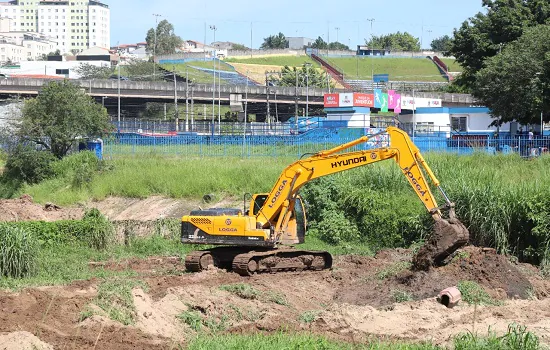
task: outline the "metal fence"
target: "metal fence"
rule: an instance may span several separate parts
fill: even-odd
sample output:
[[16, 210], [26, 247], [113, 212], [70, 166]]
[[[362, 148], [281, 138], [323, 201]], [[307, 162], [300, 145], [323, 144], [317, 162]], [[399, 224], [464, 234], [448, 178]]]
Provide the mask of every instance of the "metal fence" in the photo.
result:
[[[371, 135], [383, 129], [375, 128], [318, 128], [304, 133], [294, 135], [284, 134], [265, 135], [245, 133], [231, 135], [210, 134], [206, 135], [190, 134], [177, 134], [169, 136], [146, 135], [134, 133], [122, 133], [106, 139], [104, 143], [104, 154], [107, 158], [111, 158], [123, 155], [139, 155], [156, 154], [198, 157], [210, 156], [231, 157], [277, 157], [282, 156], [299, 157], [307, 153], [312, 153], [331, 148], [337, 145], [351, 141], [365, 135]], [[531, 139], [527, 136], [523, 135], [515, 137], [498, 138], [491, 135], [478, 135], [439, 133], [418, 133], [411, 137], [416, 146], [424, 153], [431, 152], [442, 152], [460, 154], [471, 154], [475, 152], [482, 152], [490, 154], [502, 153], [507, 154], [516, 153], [523, 157], [532, 157], [547, 153], [550, 149], [550, 137], [540, 137]], [[382, 135], [369, 142], [355, 147], [355, 151], [390, 146], [386, 135]]]

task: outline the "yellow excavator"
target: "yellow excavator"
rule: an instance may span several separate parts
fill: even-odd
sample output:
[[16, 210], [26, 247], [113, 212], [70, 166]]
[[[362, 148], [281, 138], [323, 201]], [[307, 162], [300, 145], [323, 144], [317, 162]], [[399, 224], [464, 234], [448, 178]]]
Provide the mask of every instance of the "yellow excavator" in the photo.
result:
[[[380, 133], [359, 138], [351, 142], [300, 159], [285, 168], [271, 191], [264, 194], [245, 195], [245, 210], [218, 208], [192, 211], [190, 215], [182, 217], [182, 244], [222, 245], [214, 248], [191, 252], [186, 258], [185, 264], [188, 271], [200, 271], [212, 266], [230, 269], [244, 276], [265, 272], [316, 270], [326, 269], [332, 267], [332, 256], [326, 251], [299, 250], [291, 247], [304, 242], [307, 222], [304, 204], [298, 193], [301, 187], [314, 179], [377, 162], [392, 159], [398, 164], [404, 176], [435, 221], [433, 234], [412, 260], [416, 269], [428, 269], [441, 264], [443, 260], [467, 242], [469, 238], [469, 231], [455, 216], [454, 205], [448, 198], [418, 149], [403, 130], [393, 127], [389, 127]], [[343, 152], [355, 146], [365, 143], [382, 134], [389, 135], [389, 147]], [[438, 206], [423, 172], [429, 176], [433, 185], [441, 191], [446, 204]], [[444, 218], [443, 211], [447, 212], [448, 219]], [[246, 205], [249, 196], [250, 200], [247, 210]]]

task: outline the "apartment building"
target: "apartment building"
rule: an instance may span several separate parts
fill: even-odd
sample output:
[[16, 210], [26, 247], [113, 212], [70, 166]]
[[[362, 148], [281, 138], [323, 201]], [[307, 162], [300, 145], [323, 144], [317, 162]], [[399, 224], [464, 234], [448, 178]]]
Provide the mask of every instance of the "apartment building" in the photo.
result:
[[52, 38], [57, 42], [57, 48], [63, 53], [76, 53], [88, 48], [97, 46], [106, 48], [110, 47], [110, 10], [107, 4], [93, 0], [84, 1], [72, 0], [12, 0], [12, 1], [0, 3], [0, 17], [10, 19], [12, 31], [36, 32]]

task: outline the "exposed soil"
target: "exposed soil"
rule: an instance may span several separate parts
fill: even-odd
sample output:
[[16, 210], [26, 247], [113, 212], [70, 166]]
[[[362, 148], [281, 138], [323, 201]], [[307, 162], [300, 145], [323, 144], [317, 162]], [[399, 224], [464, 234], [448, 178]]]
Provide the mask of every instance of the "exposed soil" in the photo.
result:
[[[413, 253], [403, 249], [382, 251], [376, 257], [336, 256], [333, 269], [319, 272], [295, 272], [242, 277], [234, 273], [216, 269], [195, 273], [185, 273], [179, 257], [161, 257], [113, 262], [91, 263], [92, 267], [115, 270], [132, 269], [148, 286], [147, 290], [133, 289], [133, 298], [136, 308], [136, 324], [129, 327], [109, 319], [101, 312], [80, 322], [80, 312], [86, 308], [99, 309], [92, 305], [99, 280], [78, 281], [68, 286], [29, 288], [18, 293], [0, 292], [0, 348], [25, 349], [32, 343], [48, 348], [48, 344], [57, 349], [160, 349], [184, 344], [198, 333], [176, 317], [185, 311], [196, 312], [205, 322], [201, 332], [209, 332], [214, 328], [227, 332], [274, 331], [280, 329], [310, 331], [338, 339], [356, 341], [372, 336], [415, 341], [429, 340], [439, 344], [446, 344], [458, 333], [471, 331], [475, 320], [475, 330], [483, 334], [490, 328], [498, 333], [505, 332], [509, 324], [515, 322], [538, 334], [543, 342], [550, 342], [550, 299], [546, 299], [550, 283], [539, 276], [535, 267], [522, 264], [513, 264], [505, 257], [480, 248], [467, 247], [446, 266], [426, 272], [411, 272], [406, 266]], [[456, 284], [460, 279], [479, 282], [495, 298], [504, 301], [503, 306], [470, 306], [462, 302], [451, 310], [437, 302], [435, 297], [440, 290]], [[219, 286], [244, 283], [260, 292], [246, 299]], [[391, 295], [394, 290], [408, 291], [415, 300], [396, 304]], [[303, 316], [306, 311], [315, 316], [311, 323], [305, 323]], [[13, 332], [30, 332], [20, 337]], [[20, 343], [8, 343], [14, 339], [22, 339]]]
[[39, 204], [34, 202], [31, 196], [25, 195], [18, 199], [0, 200], [0, 221], [51, 221], [75, 219], [82, 218], [85, 208], [97, 208], [112, 221], [125, 221], [129, 220], [142, 221], [151, 221], [164, 218], [178, 218], [200, 207], [209, 208], [233, 207], [238, 208], [242, 207], [242, 200], [233, 198], [226, 198], [210, 203], [205, 203], [201, 200], [195, 200], [173, 199], [156, 196], [145, 199], [138, 199], [111, 197], [101, 201], [92, 201], [83, 206], [65, 207], [60, 207], [52, 203]]

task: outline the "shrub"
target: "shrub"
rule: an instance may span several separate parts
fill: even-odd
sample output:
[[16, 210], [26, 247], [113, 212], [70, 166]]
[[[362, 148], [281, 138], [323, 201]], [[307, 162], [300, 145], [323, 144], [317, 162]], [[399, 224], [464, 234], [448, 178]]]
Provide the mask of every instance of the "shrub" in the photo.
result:
[[114, 238], [114, 227], [110, 221], [95, 208], [94, 208], [87, 211], [84, 216], [83, 219], [85, 235], [83, 239], [90, 247], [98, 249], [105, 249]]
[[316, 221], [311, 224], [309, 229], [309, 233], [315, 235], [324, 241], [331, 244], [339, 244], [343, 242], [347, 242], [357, 240], [360, 236], [357, 226], [353, 223], [340, 211], [324, 210], [322, 214], [323, 219], [320, 221]]
[[52, 176], [54, 173], [51, 166], [57, 159], [53, 154], [47, 151], [39, 151], [32, 147], [22, 144], [18, 144], [9, 154], [6, 163], [4, 175], [8, 178], [25, 182], [31, 184], [37, 183]]
[[33, 275], [36, 271], [38, 256], [38, 245], [32, 234], [28, 231], [21, 228], [0, 225], [0, 275], [15, 278], [27, 277]]

